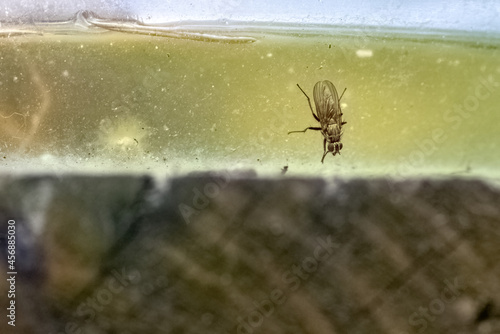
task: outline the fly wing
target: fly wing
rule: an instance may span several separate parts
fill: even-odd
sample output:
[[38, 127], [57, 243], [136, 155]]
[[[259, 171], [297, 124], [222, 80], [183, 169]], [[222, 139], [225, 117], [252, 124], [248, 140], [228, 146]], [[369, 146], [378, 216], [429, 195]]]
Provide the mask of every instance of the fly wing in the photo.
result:
[[313, 94], [316, 107], [316, 111], [321, 123], [325, 122], [328, 123], [333, 119], [334, 122], [340, 125], [342, 121], [341, 120], [341, 113], [339, 101], [337, 92], [335, 87], [330, 81], [326, 80], [317, 82], [314, 87]]

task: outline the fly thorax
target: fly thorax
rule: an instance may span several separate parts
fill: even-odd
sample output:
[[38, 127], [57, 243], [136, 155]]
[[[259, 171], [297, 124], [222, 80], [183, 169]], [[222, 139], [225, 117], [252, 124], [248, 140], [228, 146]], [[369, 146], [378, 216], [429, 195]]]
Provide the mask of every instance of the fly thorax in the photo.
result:
[[338, 138], [340, 138], [341, 131], [340, 127], [336, 124], [331, 124], [333, 125], [328, 125], [327, 130], [328, 131], [326, 131], [329, 137]]

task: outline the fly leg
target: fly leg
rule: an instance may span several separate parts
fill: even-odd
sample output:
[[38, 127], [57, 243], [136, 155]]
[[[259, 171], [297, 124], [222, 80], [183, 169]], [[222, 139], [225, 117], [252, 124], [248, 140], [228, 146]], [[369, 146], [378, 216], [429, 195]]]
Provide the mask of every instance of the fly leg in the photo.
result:
[[326, 149], [326, 139], [325, 137], [323, 143], [324, 149], [324, 153], [322, 157], [321, 162], [323, 163], [325, 157], [328, 152]]
[[321, 130], [321, 127], [309, 127], [305, 129], [300, 131], [292, 131], [288, 132], [288, 134], [293, 133], [305, 132], [309, 129], [310, 130], [314, 130], [316, 131]]
[[346, 87], [338, 100], [340, 101], [344, 94], [347, 88]]
[[312, 108], [311, 101], [310, 103], [310, 98], [308, 96], [301, 87], [297, 84], [297, 86], [302, 92], [306, 97], [308, 101], [309, 106], [313, 116], [319, 123], [320, 121], [318, 117], [317, 117]]

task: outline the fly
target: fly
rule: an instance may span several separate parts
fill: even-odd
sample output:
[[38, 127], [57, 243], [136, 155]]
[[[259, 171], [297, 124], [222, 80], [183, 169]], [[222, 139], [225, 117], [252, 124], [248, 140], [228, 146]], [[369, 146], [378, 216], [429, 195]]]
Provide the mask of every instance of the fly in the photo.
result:
[[320, 123], [320, 127], [308, 127], [301, 131], [291, 131], [287, 134], [293, 133], [304, 132], [309, 129], [311, 130], [320, 131], [324, 137], [323, 145], [324, 151], [321, 161], [323, 163], [325, 156], [330, 152], [335, 156], [338, 152], [339, 156], [343, 145], [340, 141], [343, 133], [342, 126], [347, 123], [341, 120], [343, 114], [340, 107], [340, 101], [346, 89], [345, 88], [339, 99], [335, 86], [328, 80], [316, 82], [313, 91], [313, 93], [317, 116], [313, 111], [310, 99], [298, 83], [297, 86], [307, 98], [310, 109], [314, 118]]

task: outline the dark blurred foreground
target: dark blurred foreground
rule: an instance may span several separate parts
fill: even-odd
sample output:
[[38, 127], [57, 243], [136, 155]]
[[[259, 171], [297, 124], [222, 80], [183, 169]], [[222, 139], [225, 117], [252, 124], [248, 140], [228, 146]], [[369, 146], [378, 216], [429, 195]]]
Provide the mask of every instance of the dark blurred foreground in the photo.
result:
[[[500, 190], [479, 180], [450, 179], [446, 180], [415, 179], [402, 181], [379, 179], [325, 180], [319, 179], [260, 179], [251, 175], [221, 173], [185, 176], [160, 184], [145, 176], [120, 176], [112, 177], [80, 176], [0, 177], [1, 276], [1, 333], [326, 333], [500, 333]], [[15, 236], [15, 262], [8, 263], [8, 242], [11, 235]]]

